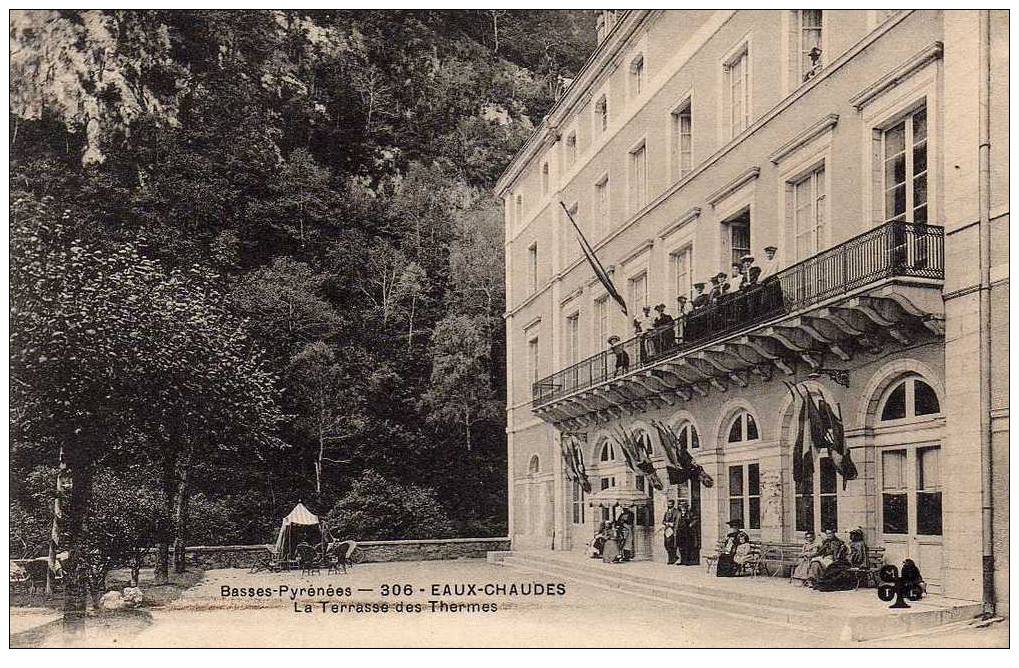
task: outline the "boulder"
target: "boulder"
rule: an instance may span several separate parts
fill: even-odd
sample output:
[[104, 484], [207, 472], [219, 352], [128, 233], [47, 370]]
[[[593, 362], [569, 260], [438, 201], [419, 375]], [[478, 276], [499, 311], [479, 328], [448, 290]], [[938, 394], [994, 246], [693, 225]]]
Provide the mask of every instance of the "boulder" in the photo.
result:
[[99, 608], [105, 610], [117, 610], [125, 607], [125, 602], [124, 598], [120, 592], [113, 590], [105, 593], [99, 600]]
[[123, 597], [126, 607], [134, 608], [140, 606], [144, 600], [144, 596], [142, 590], [137, 587], [126, 587], [123, 591]]

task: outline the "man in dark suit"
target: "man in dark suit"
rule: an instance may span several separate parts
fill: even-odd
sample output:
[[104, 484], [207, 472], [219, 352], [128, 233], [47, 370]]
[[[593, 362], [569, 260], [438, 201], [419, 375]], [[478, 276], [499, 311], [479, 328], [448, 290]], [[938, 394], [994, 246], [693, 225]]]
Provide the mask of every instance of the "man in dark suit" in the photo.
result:
[[676, 522], [676, 546], [680, 556], [680, 565], [699, 565], [700, 541], [700, 530], [699, 521], [691, 512], [687, 501], [681, 499]]

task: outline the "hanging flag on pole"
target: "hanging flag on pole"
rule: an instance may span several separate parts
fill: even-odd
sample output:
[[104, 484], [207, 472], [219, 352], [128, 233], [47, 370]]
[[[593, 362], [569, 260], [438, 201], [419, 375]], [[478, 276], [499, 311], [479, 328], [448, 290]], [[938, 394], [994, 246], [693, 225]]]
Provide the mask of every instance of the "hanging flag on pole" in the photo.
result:
[[586, 258], [592, 269], [607, 292], [619, 305], [624, 315], [628, 315], [627, 307], [625, 301], [616, 289], [611, 279], [583, 234], [579, 226], [564, 203], [560, 200], [560, 204], [574, 228], [577, 236], [577, 239]]

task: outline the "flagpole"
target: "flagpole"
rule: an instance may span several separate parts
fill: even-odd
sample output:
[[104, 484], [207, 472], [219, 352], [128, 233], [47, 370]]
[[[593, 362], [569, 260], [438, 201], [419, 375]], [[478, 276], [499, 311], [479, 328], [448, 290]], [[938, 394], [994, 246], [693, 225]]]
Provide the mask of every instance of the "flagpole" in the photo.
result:
[[561, 199], [560, 204], [574, 228], [578, 241], [585, 256], [594, 273], [608, 293], [620, 307], [624, 315], [629, 316], [625, 301], [617, 290], [607, 272], [602, 264], [571, 213]]

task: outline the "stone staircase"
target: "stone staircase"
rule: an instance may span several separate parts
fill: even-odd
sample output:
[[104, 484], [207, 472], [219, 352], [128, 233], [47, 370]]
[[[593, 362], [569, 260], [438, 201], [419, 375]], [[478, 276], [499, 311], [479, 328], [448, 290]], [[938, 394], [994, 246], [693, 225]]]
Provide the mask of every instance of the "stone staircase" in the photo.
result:
[[886, 603], [879, 601], [873, 589], [822, 594], [791, 585], [786, 581], [768, 577], [757, 578], [720, 579], [708, 575], [703, 568], [688, 567], [681, 569], [648, 562], [637, 562], [621, 565], [608, 565], [565, 552], [489, 552], [488, 559], [490, 563], [632, 595], [667, 601], [692, 612], [710, 610], [757, 623], [778, 625], [830, 641], [834, 644], [900, 635], [974, 618], [980, 614], [980, 604], [932, 598], [916, 603], [909, 610], [889, 610]]

